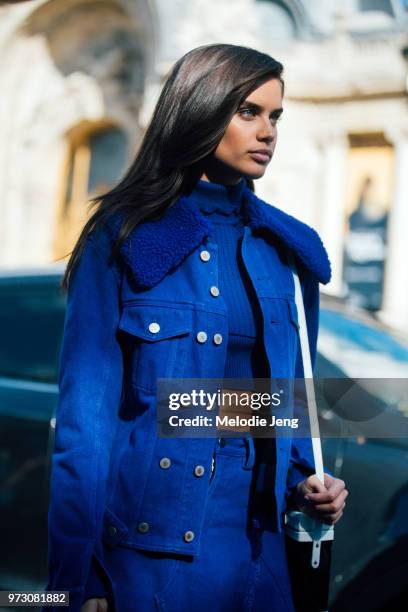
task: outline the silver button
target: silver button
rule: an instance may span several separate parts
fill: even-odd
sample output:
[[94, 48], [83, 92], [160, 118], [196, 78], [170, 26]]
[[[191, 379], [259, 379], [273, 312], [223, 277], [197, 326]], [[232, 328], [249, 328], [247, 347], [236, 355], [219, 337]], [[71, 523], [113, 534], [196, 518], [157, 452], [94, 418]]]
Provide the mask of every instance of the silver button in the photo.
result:
[[117, 530], [116, 526], [112, 525], [109, 525], [108, 530], [109, 535], [113, 537], [114, 536], [116, 535], [117, 531]]
[[157, 322], [153, 322], [149, 324], [149, 331], [152, 333], [156, 333], [160, 331], [160, 326]]
[[220, 333], [216, 333], [215, 335], [214, 333], [213, 342], [217, 345], [218, 345], [222, 343], [222, 335]]
[[201, 332], [198, 332], [196, 337], [198, 342], [202, 343], [206, 342], [207, 338], [207, 333], [203, 331], [199, 331]]
[[205, 468], [201, 465], [197, 465], [194, 470], [194, 475], [198, 477], [202, 476], [204, 474], [205, 470]]
[[205, 262], [206, 262], [210, 259], [211, 255], [210, 254], [207, 250], [204, 250], [200, 252], [200, 259]]
[[195, 535], [193, 531], [186, 531], [184, 535], [184, 539], [186, 542], [190, 542], [194, 539]]
[[169, 458], [165, 457], [163, 457], [160, 461], [159, 463], [161, 468], [165, 469], [169, 468], [171, 464], [171, 460]]
[[138, 531], [142, 533], [147, 533], [149, 530], [149, 524], [146, 522], [140, 522], [138, 526]]
[[218, 287], [214, 286], [213, 285], [210, 289], [210, 292], [212, 296], [217, 297], [219, 295], [219, 291]]

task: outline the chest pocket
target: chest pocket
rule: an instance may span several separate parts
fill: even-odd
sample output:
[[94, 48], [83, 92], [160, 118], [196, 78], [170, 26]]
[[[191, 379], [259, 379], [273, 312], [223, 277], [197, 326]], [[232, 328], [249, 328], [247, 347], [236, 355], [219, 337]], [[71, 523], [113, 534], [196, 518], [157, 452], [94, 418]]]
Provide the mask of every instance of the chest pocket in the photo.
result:
[[182, 377], [188, 375], [189, 349], [189, 343], [192, 332], [193, 318], [192, 310], [186, 307], [149, 303], [124, 305], [118, 328], [125, 333], [125, 340], [126, 354], [132, 382], [135, 386], [151, 392], [156, 392], [157, 386], [157, 378], [163, 378]]
[[267, 315], [267, 320], [266, 333], [268, 336], [267, 341], [269, 343], [271, 358], [271, 371], [272, 377], [290, 378], [295, 376], [295, 369], [297, 353], [299, 348], [299, 327], [297, 309], [294, 300], [283, 298], [265, 298], [265, 304]]

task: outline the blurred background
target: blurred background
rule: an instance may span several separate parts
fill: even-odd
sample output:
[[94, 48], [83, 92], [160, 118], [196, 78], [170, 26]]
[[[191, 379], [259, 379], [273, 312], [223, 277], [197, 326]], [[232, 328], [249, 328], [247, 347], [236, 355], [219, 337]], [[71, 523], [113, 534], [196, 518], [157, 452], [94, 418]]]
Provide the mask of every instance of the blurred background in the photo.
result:
[[274, 158], [264, 178], [255, 183], [259, 196], [308, 222], [319, 231], [327, 247], [334, 268], [333, 280], [324, 290], [375, 312], [391, 325], [408, 330], [408, 267], [401, 263], [408, 260], [408, 242], [404, 236], [408, 223], [408, 175], [403, 168], [408, 166], [408, 0], [289, 0], [29, 0], [0, 3], [0, 211], [0, 268], [47, 265], [70, 252], [87, 215], [86, 200], [115, 183], [132, 160], [168, 70], [180, 56], [195, 46], [219, 41], [253, 46], [284, 63], [286, 84], [285, 110]]
[[[180, 56], [196, 46], [219, 41], [255, 47], [283, 63], [285, 84], [284, 112], [274, 157], [264, 177], [254, 184], [260, 197], [312, 225], [322, 236], [332, 262], [333, 280], [323, 288], [318, 370], [321, 377], [408, 377], [408, 144], [408, 0], [19, 0], [0, 3], [0, 529], [1, 535], [0, 588], [38, 588], [44, 585], [46, 575], [47, 483], [57, 395], [58, 360], [66, 301], [58, 286], [64, 266], [88, 214], [87, 200], [116, 183], [133, 158], [169, 69]], [[333, 610], [403, 610], [407, 603], [408, 537], [407, 437], [401, 428], [401, 438], [325, 440], [326, 465], [347, 482], [351, 507], [338, 526], [332, 580]], [[383, 401], [383, 409], [407, 419], [407, 397]], [[379, 500], [378, 480], [381, 476], [382, 488]]]

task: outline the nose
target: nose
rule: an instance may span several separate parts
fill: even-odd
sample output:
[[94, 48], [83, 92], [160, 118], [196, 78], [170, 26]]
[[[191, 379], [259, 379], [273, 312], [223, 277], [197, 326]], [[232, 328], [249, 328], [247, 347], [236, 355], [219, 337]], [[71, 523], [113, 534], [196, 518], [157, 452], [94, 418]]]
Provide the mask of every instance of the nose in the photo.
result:
[[262, 126], [259, 130], [258, 135], [258, 140], [265, 142], [265, 141], [270, 142], [272, 142], [275, 136], [275, 126], [271, 125], [271, 123], [269, 119], [268, 119], [264, 122], [263, 122]]

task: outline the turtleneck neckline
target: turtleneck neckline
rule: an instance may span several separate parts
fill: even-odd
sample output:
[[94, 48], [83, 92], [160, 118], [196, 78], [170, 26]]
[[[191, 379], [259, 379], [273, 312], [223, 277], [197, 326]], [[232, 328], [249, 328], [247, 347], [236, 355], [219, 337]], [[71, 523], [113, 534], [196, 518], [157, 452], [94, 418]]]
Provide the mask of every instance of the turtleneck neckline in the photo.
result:
[[212, 182], [201, 179], [198, 180], [190, 195], [198, 202], [199, 207], [202, 212], [209, 213], [219, 212], [224, 215], [230, 216], [231, 214], [238, 215], [240, 210], [246, 183], [245, 179], [242, 178], [237, 184], [231, 185], [226, 185]]

